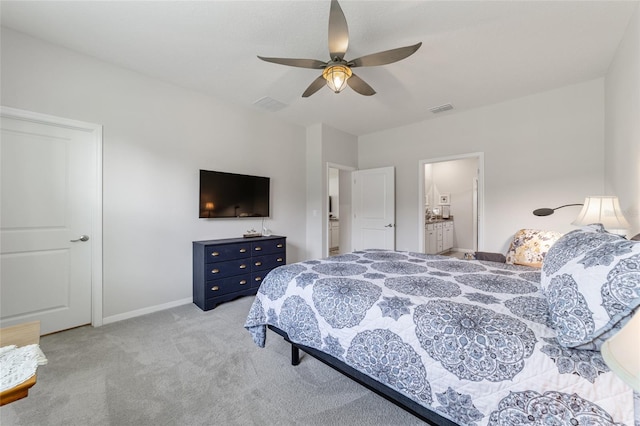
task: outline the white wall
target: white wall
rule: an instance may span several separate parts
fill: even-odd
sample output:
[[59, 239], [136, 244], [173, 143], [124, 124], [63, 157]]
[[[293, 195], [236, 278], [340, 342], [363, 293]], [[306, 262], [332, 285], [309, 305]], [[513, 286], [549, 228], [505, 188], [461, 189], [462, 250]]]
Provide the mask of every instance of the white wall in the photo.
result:
[[[450, 194], [450, 213], [454, 219], [454, 248], [463, 251], [473, 251], [473, 178], [478, 176], [478, 158], [466, 158], [466, 159], [438, 162], [432, 164], [432, 178], [440, 194]], [[434, 204], [439, 205], [438, 200]]]
[[640, 6], [631, 20], [606, 77], [606, 130], [605, 173], [607, 194], [618, 196], [624, 213], [631, 225], [628, 235], [632, 236], [640, 232]]
[[198, 219], [198, 169], [205, 169], [270, 176], [271, 180], [272, 214], [266, 225], [276, 234], [288, 236], [288, 262], [302, 260], [306, 243], [305, 220], [305, 129], [277, 121], [266, 113], [235, 108], [206, 96], [187, 90], [53, 46], [15, 32], [2, 29], [1, 103], [6, 106], [104, 125], [103, 152], [103, 261], [104, 271], [103, 310], [106, 323], [169, 304], [190, 301], [192, 294], [192, 265], [191, 244], [193, 240], [238, 237], [249, 228], [261, 229], [259, 219]]
[[[325, 124], [315, 124], [307, 128], [307, 225], [307, 258], [323, 258], [328, 252], [328, 222], [326, 213], [328, 209], [328, 164], [335, 164], [355, 168], [357, 164], [357, 150], [358, 146], [356, 137]], [[343, 204], [342, 209], [340, 226], [348, 226], [349, 222], [344, 216], [349, 214]]]
[[307, 249], [305, 253], [307, 259], [324, 257], [326, 250], [324, 241], [326, 238], [326, 218], [324, 214], [328, 207], [323, 194], [326, 193], [326, 180], [325, 167], [323, 163], [323, 124], [316, 124], [306, 128], [306, 145], [307, 149], [306, 154], [306, 209]]
[[359, 137], [359, 168], [371, 168], [391, 165], [396, 167], [396, 248], [403, 250], [418, 250], [418, 164], [419, 160], [483, 151], [485, 176], [484, 242], [479, 241], [479, 249], [505, 252], [512, 236], [518, 229], [527, 227], [556, 230], [564, 232], [574, 229], [570, 224], [580, 210], [565, 208], [548, 217], [534, 217], [531, 212], [538, 207], [555, 207], [568, 203], [582, 202], [586, 195], [604, 191], [604, 80], [599, 79], [476, 109], [435, 118], [411, 125]]

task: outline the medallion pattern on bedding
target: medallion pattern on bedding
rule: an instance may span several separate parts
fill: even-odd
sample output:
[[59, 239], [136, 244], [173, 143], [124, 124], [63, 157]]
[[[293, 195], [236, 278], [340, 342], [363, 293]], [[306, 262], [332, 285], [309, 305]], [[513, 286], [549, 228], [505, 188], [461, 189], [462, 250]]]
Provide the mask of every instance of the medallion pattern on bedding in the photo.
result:
[[542, 347], [541, 351], [546, 354], [553, 360], [560, 374], [573, 374], [583, 378], [593, 383], [600, 374], [610, 371], [608, 367], [604, 361], [600, 352], [565, 348], [559, 345], [556, 339], [544, 338], [547, 344]]
[[[558, 334], [550, 325], [553, 313], [548, 310], [549, 300], [554, 291], [543, 293], [540, 284], [541, 271], [530, 267], [472, 260], [455, 260], [442, 256], [382, 250], [366, 250], [331, 258], [301, 262], [276, 268], [264, 279], [245, 324], [257, 345], [265, 346], [266, 325], [272, 325], [287, 333], [291, 341], [323, 351], [406, 396], [421, 405], [461, 425], [551, 425], [594, 424], [599, 425], [634, 424], [633, 391], [607, 369], [598, 352], [563, 347]], [[625, 297], [633, 264], [628, 262], [619, 266], [615, 256], [609, 263], [611, 285], [603, 294], [610, 305], [606, 312], [614, 312]], [[546, 259], [562, 274], [562, 267], [548, 252]], [[603, 268], [602, 261], [586, 261], [590, 268]]]
[[498, 410], [491, 413], [489, 425], [560, 425], [575, 426], [582, 425], [597, 426], [622, 425], [613, 420], [610, 414], [598, 406], [576, 395], [553, 391], [546, 392], [542, 394], [532, 391], [524, 391], [511, 394], [500, 402]]
[[399, 336], [387, 330], [377, 329], [361, 332], [355, 336], [350, 345], [346, 357], [347, 363], [381, 382], [390, 386], [399, 391], [409, 395], [415, 400], [428, 403], [432, 401], [431, 389], [427, 378], [427, 374], [419, 356], [409, 344], [404, 343]]
[[455, 283], [436, 277], [410, 276], [402, 276], [389, 278], [384, 281], [385, 286], [398, 292], [409, 295], [429, 297], [451, 297], [460, 295], [461, 291], [459, 286]]
[[557, 333], [559, 344], [565, 347], [598, 350], [603, 342], [623, 326], [640, 306], [640, 242], [627, 240], [619, 236], [606, 232], [601, 224], [594, 224], [571, 232], [559, 239], [549, 252], [542, 269], [541, 286], [546, 295], [551, 322]]
[[314, 288], [313, 297], [314, 305], [322, 317], [334, 328], [338, 329], [355, 326], [360, 323], [368, 311], [379, 298], [381, 293], [380, 288], [366, 281], [347, 278], [326, 278], [317, 280]]
[[511, 379], [523, 368], [525, 359], [532, 355], [536, 340], [533, 332], [521, 321], [482, 307], [443, 300], [432, 300], [416, 308], [414, 316], [417, 337], [421, 345], [433, 359], [440, 361], [442, 366], [461, 379], [476, 381], [487, 380], [495, 382]]
[[543, 324], [550, 324], [550, 320], [547, 308], [547, 303], [545, 299], [541, 297], [525, 296], [518, 296], [505, 302], [505, 306], [515, 315], [525, 319]]
[[441, 405], [436, 407], [437, 411], [445, 415], [451, 419], [462, 424], [473, 426], [477, 425], [477, 421], [486, 416], [477, 410], [473, 403], [470, 395], [458, 393], [450, 387], [444, 392], [436, 394], [437, 400]]
[[410, 312], [409, 307], [413, 304], [409, 298], [397, 297], [398, 296], [391, 297], [383, 296], [383, 300], [378, 303], [379, 308], [380, 307], [383, 316], [387, 316], [393, 318], [397, 321], [400, 317], [404, 315], [408, 315]]

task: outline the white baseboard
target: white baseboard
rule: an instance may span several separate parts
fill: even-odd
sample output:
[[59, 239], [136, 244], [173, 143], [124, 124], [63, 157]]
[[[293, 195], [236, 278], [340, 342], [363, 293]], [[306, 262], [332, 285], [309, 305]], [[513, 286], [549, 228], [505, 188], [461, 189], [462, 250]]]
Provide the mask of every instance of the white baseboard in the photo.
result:
[[103, 318], [103, 325], [104, 325], [124, 320], [148, 314], [164, 310], [171, 308], [188, 304], [193, 302], [192, 297], [178, 300], [164, 304], [149, 307], [137, 310], [115, 315], [108, 317]]

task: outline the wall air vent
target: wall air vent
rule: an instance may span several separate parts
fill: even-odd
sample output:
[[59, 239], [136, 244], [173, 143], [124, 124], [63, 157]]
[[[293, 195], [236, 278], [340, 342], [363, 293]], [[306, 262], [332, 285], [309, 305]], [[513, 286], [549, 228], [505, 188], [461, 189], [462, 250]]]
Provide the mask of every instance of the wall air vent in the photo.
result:
[[264, 97], [254, 102], [254, 105], [270, 111], [275, 112], [280, 110], [286, 107], [287, 105], [270, 97]]
[[451, 110], [454, 108], [452, 104], [448, 103], [446, 104], [445, 104], [430, 108], [430, 111], [435, 114]]

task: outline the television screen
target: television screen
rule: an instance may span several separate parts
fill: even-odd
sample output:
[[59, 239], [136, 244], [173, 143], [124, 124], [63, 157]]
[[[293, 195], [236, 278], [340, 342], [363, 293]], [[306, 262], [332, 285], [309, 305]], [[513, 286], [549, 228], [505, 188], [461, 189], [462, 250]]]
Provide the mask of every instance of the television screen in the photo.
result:
[[200, 170], [200, 193], [199, 218], [261, 217], [268, 217], [270, 213], [270, 178], [213, 171]]

